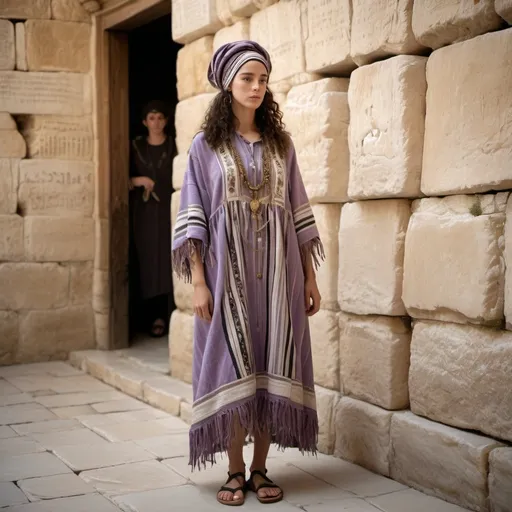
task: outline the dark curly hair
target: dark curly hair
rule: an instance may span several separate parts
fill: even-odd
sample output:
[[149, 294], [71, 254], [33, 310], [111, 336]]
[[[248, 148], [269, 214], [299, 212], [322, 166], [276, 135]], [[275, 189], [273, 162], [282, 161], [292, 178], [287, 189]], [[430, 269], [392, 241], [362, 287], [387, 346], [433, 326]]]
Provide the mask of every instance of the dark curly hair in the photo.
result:
[[[206, 141], [211, 148], [215, 150], [221, 146], [224, 140], [228, 139], [232, 135], [235, 125], [235, 116], [231, 105], [232, 99], [231, 94], [225, 90], [217, 94], [211, 103], [206, 114], [205, 119], [201, 128], [204, 132]], [[278, 104], [274, 100], [272, 92], [267, 89], [264, 99], [260, 107], [256, 111], [255, 122], [263, 140], [271, 145], [272, 148], [278, 152], [280, 156], [285, 157], [290, 145], [290, 137], [282, 120], [283, 116]]]

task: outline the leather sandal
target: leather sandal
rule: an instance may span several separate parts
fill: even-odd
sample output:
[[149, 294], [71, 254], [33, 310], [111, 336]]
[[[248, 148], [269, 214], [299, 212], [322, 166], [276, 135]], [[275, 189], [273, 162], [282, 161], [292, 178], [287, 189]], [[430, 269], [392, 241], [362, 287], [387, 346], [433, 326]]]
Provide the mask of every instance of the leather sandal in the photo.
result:
[[[258, 501], [263, 504], [275, 503], [281, 501], [284, 495], [282, 489], [266, 476], [267, 471], [265, 468], [265, 473], [259, 470], [253, 470], [247, 483], [247, 487], [256, 494]], [[276, 488], [280, 490], [279, 494], [275, 496], [269, 496], [261, 497], [258, 493], [259, 490], [265, 488]], [[261, 476], [265, 481], [257, 487], [255, 485], [253, 479], [255, 475]]]
[[[246, 485], [245, 477], [245, 473], [239, 472], [232, 474], [228, 473], [228, 478], [225, 485], [220, 488], [217, 494], [217, 501], [223, 505], [232, 506], [238, 506], [243, 505], [245, 501]], [[226, 484], [232, 480], [237, 478], [241, 476], [244, 480], [244, 484], [235, 488], [227, 487]], [[232, 500], [223, 500], [219, 498], [219, 493], [224, 491], [230, 492], [234, 495]], [[239, 491], [243, 491], [243, 497], [239, 499], [235, 500], [234, 497], [235, 493]]]

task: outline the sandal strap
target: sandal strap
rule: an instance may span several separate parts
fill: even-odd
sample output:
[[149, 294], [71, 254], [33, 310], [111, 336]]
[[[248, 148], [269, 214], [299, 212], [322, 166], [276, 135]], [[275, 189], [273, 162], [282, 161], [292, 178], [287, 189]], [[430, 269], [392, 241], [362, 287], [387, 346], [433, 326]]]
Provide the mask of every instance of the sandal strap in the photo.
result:
[[[264, 474], [262, 471], [258, 470], [253, 470], [251, 473], [249, 481], [251, 485], [255, 490], [257, 493], [260, 489], [265, 488], [276, 488], [281, 489], [281, 487], [273, 482], [273, 481], [266, 476], [267, 471], [266, 468]], [[261, 483], [258, 487], [255, 486], [254, 481], [253, 479], [255, 475], [261, 476], [265, 481], [266, 482]]]
[[234, 494], [239, 491], [242, 490], [242, 491], [244, 490], [244, 486], [240, 486], [235, 488], [228, 487], [226, 486], [222, 486], [219, 490], [218, 492], [225, 491], [226, 491], [230, 492]]
[[276, 488], [280, 489], [280, 486], [276, 485], [278, 484], [270, 483], [262, 483], [256, 488], [256, 492], [264, 488]]
[[235, 478], [242, 477], [244, 480], [245, 482], [245, 474], [244, 472], [240, 472], [234, 473], [232, 474], [228, 472], [228, 479], [226, 483]]
[[250, 480], [253, 480], [253, 477], [256, 475], [260, 476], [266, 481], [270, 483], [274, 483], [266, 476], [267, 471], [266, 468], [264, 474], [262, 471], [258, 470], [254, 470], [252, 471], [250, 476]]

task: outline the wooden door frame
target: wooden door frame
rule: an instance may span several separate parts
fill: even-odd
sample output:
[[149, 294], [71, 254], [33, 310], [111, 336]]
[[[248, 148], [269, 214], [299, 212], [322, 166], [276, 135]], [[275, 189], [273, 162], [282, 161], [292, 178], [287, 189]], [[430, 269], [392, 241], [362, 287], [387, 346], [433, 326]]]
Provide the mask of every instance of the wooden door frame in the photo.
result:
[[94, 277], [93, 307], [95, 311], [96, 341], [98, 348], [110, 350], [127, 347], [128, 343], [128, 254], [129, 250], [128, 215], [129, 120], [128, 47], [127, 32], [170, 13], [172, 9], [172, 0], [122, 0], [95, 13], [93, 19], [93, 50], [95, 61], [93, 81], [95, 90], [94, 105], [97, 153], [97, 169], [95, 193], [95, 219], [97, 232]]

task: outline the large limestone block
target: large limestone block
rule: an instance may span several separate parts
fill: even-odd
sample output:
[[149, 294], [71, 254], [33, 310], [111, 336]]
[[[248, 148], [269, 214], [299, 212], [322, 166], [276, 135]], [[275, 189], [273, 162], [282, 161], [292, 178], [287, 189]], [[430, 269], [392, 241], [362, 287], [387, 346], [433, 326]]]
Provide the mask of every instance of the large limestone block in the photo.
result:
[[192, 383], [192, 366], [193, 344], [193, 330], [194, 316], [186, 313], [176, 310], [171, 314], [169, 333], [169, 347], [170, 375], [174, 378], [188, 383]]
[[17, 313], [10, 311], [0, 311], [0, 340], [3, 340], [0, 344], [0, 365], [5, 365], [12, 364], [15, 359], [15, 354], [18, 343], [18, 336], [19, 330]]
[[108, 270], [110, 258], [109, 250], [110, 228], [110, 222], [106, 219], [96, 219], [95, 228], [95, 241], [94, 245], [95, 247], [94, 268], [101, 270]]
[[274, 4], [280, 0], [228, 0], [228, 4], [230, 9], [233, 14], [242, 17], [250, 17], [259, 10], [264, 9]]
[[222, 23], [218, 16], [216, 8], [216, 0], [172, 0], [172, 34], [173, 40], [179, 43], [186, 44], [206, 35], [212, 35], [222, 28]]
[[213, 40], [213, 50], [214, 52], [224, 44], [237, 41], [250, 39], [250, 22], [247, 18], [242, 20], [238, 21], [231, 26], [223, 28], [216, 33]]
[[74, 351], [91, 349], [95, 348], [94, 333], [94, 318], [90, 306], [79, 306], [50, 311], [31, 311], [22, 315], [20, 319], [20, 336], [17, 356], [18, 362], [27, 362], [60, 359], [67, 359], [69, 352]]
[[174, 299], [175, 303], [179, 310], [191, 314], [193, 313], [193, 294], [194, 290], [191, 283], [187, 283], [181, 279], [178, 279], [173, 272], [173, 287]]
[[414, 2], [412, 20], [412, 30], [418, 41], [425, 46], [436, 49], [451, 43], [463, 41], [499, 28], [502, 23], [501, 19], [494, 10], [494, 0], [480, 0], [472, 2], [461, 2], [457, 0], [445, 0], [441, 2], [434, 0], [424, 0]]
[[425, 70], [427, 59], [423, 57], [409, 56], [398, 56], [387, 60], [359, 68], [351, 74], [348, 98], [351, 116], [349, 129], [350, 173], [348, 192], [351, 199], [363, 199], [389, 197], [419, 197], [420, 187], [424, 132], [426, 80]]
[[321, 309], [317, 314], [310, 318], [309, 322], [310, 328], [315, 383], [323, 387], [339, 391], [340, 387], [339, 369], [340, 365], [339, 356], [339, 337], [338, 314], [334, 312]]
[[512, 188], [512, 174], [510, 164], [512, 156], [512, 123], [508, 122], [512, 109], [511, 95], [512, 67], [509, 62], [512, 51], [512, 29], [485, 35], [435, 51], [427, 61], [427, 88], [425, 133], [421, 190], [425, 195], [442, 195], [462, 193], [471, 193]]
[[15, 67], [15, 32], [13, 23], [8, 20], [0, 19], [0, 70], [13, 70]]
[[512, 195], [510, 195], [507, 204], [506, 212], [505, 235], [505, 264], [506, 268], [505, 273], [505, 288], [504, 309], [506, 321], [506, 328], [512, 330]]
[[348, 79], [328, 78], [295, 87], [288, 93], [284, 113], [284, 119], [294, 141], [298, 162], [308, 196], [311, 202], [334, 203], [348, 200], [347, 192], [349, 169], [349, 158], [347, 136], [349, 118], [348, 99], [347, 101]]
[[19, 22], [15, 24], [15, 34], [16, 56], [16, 69], [22, 71], [27, 71], [28, 69], [26, 55], [26, 47], [25, 22]]
[[94, 164], [90, 162], [83, 162], [63, 160], [35, 159], [33, 160], [21, 160], [20, 167], [19, 205], [24, 215], [73, 216], [91, 216], [93, 211], [94, 189]]
[[175, 122], [177, 134], [176, 138], [176, 142], [178, 153], [187, 153], [194, 137], [200, 129], [206, 113], [211, 101], [215, 97], [216, 93], [205, 93], [179, 102], [176, 108]]
[[499, 441], [466, 432], [421, 418], [409, 412], [402, 412], [393, 414], [391, 425], [391, 440], [390, 465], [392, 478], [423, 492], [476, 511], [487, 512], [487, 477], [489, 452], [500, 445]]
[[44, 114], [67, 115], [83, 115], [91, 112], [90, 80], [87, 75], [75, 73], [51, 73], [35, 72], [29, 73], [18, 71], [0, 71], [0, 110], [14, 114]]
[[21, 131], [27, 143], [29, 158], [48, 158], [68, 160], [82, 160], [89, 161], [93, 159], [94, 153], [94, 144], [92, 124], [92, 119], [88, 117], [56, 116], [35, 115], [33, 116], [20, 116], [19, 120]]
[[188, 157], [188, 153], [182, 153], [175, 156], [173, 160], [172, 183], [173, 187], [176, 191], [182, 188], [187, 167]]
[[3, 0], [0, 4], [0, 18], [23, 19], [51, 19], [51, 0]]
[[74, 263], [70, 265], [70, 303], [73, 305], [80, 305], [91, 304], [92, 294], [93, 270], [93, 265], [91, 261], [79, 263]]
[[241, 20], [242, 18], [233, 14], [230, 7], [230, 0], [216, 0], [216, 11], [219, 18], [222, 24], [226, 26], [230, 26], [237, 22]]
[[24, 234], [27, 260], [48, 262], [55, 261], [85, 261], [92, 260], [94, 256], [94, 220], [90, 218], [70, 217], [37, 217], [31, 216], [25, 218]]
[[328, 74], [341, 75], [349, 74], [356, 66], [350, 54], [350, 30], [352, 9], [350, 0], [308, 0], [307, 4], [308, 10], [307, 16], [308, 26], [308, 34], [305, 43], [306, 69], [311, 72], [320, 72]]
[[512, 333], [490, 329], [446, 323], [433, 323], [417, 322], [414, 327], [411, 349], [411, 364], [409, 382], [410, 389], [411, 409], [414, 413], [443, 423], [470, 430], [478, 430], [494, 437], [512, 441], [512, 357]]
[[354, 61], [360, 66], [392, 55], [407, 54], [417, 54], [425, 48], [415, 39], [411, 26], [413, 5], [413, 0], [399, 0], [392, 2], [385, 0], [353, 0], [352, 4], [353, 8], [351, 32], [351, 54]]
[[17, 128], [16, 122], [14, 120], [11, 115], [5, 112], [0, 112], [0, 130], [16, 130]]
[[507, 23], [512, 25], [512, 0], [495, 0], [495, 10], [503, 19], [507, 21]]
[[19, 168], [20, 160], [14, 159], [0, 158], [0, 214], [11, 214], [16, 212], [17, 206], [17, 194], [19, 182]]
[[69, 270], [57, 264], [17, 263], [1, 263], [0, 268], [0, 305], [0, 309], [22, 310], [27, 309], [45, 309], [62, 307], [68, 303]]
[[409, 404], [408, 385], [408, 379], [410, 355], [411, 332], [409, 324], [401, 318], [347, 315], [342, 313], [340, 317], [340, 358], [341, 380], [343, 393], [390, 410], [406, 408]]
[[206, 36], [186, 45], [178, 51], [177, 62], [177, 86], [178, 98], [180, 101], [195, 95], [207, 92], [211, 92], [215, 90], [208, 82], [207, 74], [209, 63], [213, 54], [213, 36]]
[[17, 215], [0, 215], [0, 261], [19, 261], [23, 259], [24, 253], [23, 230], [23, 218]]
[[90, 69], [91, 24], [51, 20], [28, 20], [25, 24], [27, 64], [30, 71], [66, 71], [82, 73], [87, 73]]
[[333, 454], [335, 443], [336, 430], [335, 425], [335, 414], [340, 398], [340, 393], [317, 386], [315, 386], [316, 402], [319, 426], [318, 443], [318, 450], [322, 453], [329, 455]]
[[341, 309], [346, 312], [358, 314], [374, 314], [398, 316], [406, 314], [405, 308], [401, 298], [403, 269], [404, 241], [410, 214], [410, 202], [404, 199], [390, 199], [386, 200], [358, 202], [344, 205], [341, 216], [339, 238], [339, 257], [338, 296]]
[[52, 18], [58, 20], [91, 23], [91, 14], [83, 7], [81, 3], [77, 1], [61, 0], [51, 0]]
[[334, 455], [341, 458], [349, 460], [375, 472], [388, 476], [389, 472], [390, 428], [392, 413], [370, 404], [347, 397], [342, 397], [338, 404], [335, 416], [336, 434], [336, 443]]
[[0, 130], [0, 158], [24, 158], [27, 152], [26, 143], [22, 135], [16, 130]]
[[504, 296], [504, 269], [503, 263], [505, 210], [508, 193], [500, 193], [496, 195], [454, 196], [443, 198], [428, 198], [413, 202], [413, 212], [407, 233], [405, 252], [403, 297], [408, 313], [413, 317], [465, 323], [479, 323], [499, 325], [503, 319]]
[[304, 44], [303, 46], [304, 32], [307, 27], [302, 25], [303, 21], [302, 10], [305, 5], [302, 0], [290, 0], [285, 2], [279, 2], [263, 10], [259, 11], [252, 16], [250, 23], [250, 30], [251, 38], [264, 46], [271, 56], [273, 69], [270, 78], [271, 84], [305, 71]]
[[492, 512], [512, 512], [512, 448], [497, 448], [490, 453], [489, 462], [489, 498]]

